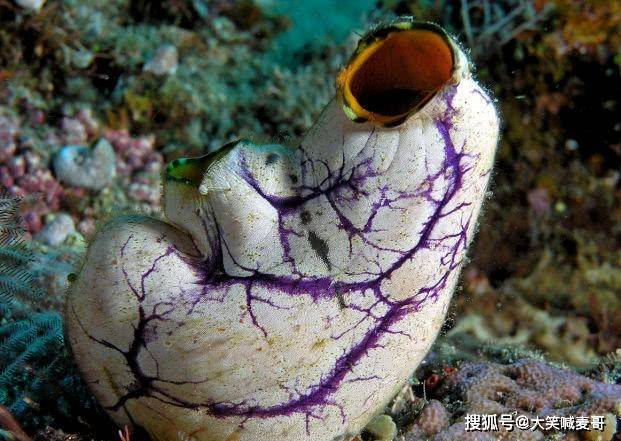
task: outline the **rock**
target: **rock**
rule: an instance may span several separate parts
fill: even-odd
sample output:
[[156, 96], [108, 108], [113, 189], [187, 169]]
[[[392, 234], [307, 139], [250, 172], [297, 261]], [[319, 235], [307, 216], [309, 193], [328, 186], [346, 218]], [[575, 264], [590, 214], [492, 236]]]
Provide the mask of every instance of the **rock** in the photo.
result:
[[51, 222], [45, 225], [41, 231], [37, 234], [36, 239], [40, 242], [52, 246], [57, 246], [65, 242], [65, 241], [69, 235], [76, 233], [74, 221], [68, 214], [62, 213], [56, 216]]
[[45, 2], [45, 0], [15, 0], [15, 3], [19, 6], [25, 9], [36, 12], [40, 10]]
[[450, 415], [441, 403], [436, 400], [431, 400], [424, 408], [417, 420], [417, 423], [426, 435], [432, 436], [449, 427], [450, 423]]
[[84, 69], [88, 67], [92, 64], [94, 58], [94, 54], [90, 51], [86, 50], [78, 50], [71, 53], [71, 62], [73, 66], [80, 69]]
[[56, 156], [53, 163], [55, 173], [58, 179], [63, 182], [70, 185], [95, 190], [99, 190], [111, 184], [116, 173], [115, 166], [115, 154], [111, 144], [102, 138], [93, 149], [82, 146], [72, 145], [64, 147]]
[[176, 47], [172, 45], [163, 45], [156, 50], [152, 59], [144, 66], [143, 70], [146, 72], [150, 72], [156, 75], [161, 76], [173, 74], [176, 72], [178, 65], [178, 52]]
[[64, 142], [71, 144], [81, 144], [86, 143], [87, 139], [86, 127], [82, 123], [79, 119], [75, 118], [64, 117], [62, 120], [61, 125], [63, 132], [63, 136]]
[[369, 434], [373, 436], [375, 440], [380, 441], [392, 441], [396, 437], [397, 433], [397, 428], [395, 423], [390, 416], [386, 415], [380, 415], [373, 418], [370, 423], [366, 426], [365, 431]]

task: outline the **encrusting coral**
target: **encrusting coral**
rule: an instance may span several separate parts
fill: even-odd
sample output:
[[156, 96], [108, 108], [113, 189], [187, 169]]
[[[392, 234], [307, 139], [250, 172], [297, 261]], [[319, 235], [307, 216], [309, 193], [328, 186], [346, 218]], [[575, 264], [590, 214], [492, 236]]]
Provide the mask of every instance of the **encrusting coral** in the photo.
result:
[[142, 217], [119, 218], [106, 226], [91, 244], [83, 267], [71, 288], [65, 311], [69, 340], [78, 363], [95, 395], [117, 423], [143, 427], [156, 439], [171, 439], [181, 434], [199, 440], [329, 440], [357, 433], [403, 384], [427, 352], [441, 326], [484, 197], [497, 142], [498, 122], [494, 105], [471, 76], [465, 55], [440, 27], [427, 23], [402, 20], [375, 28], [365, 36], [338, 78], [339, 97], [331, 102], [297, 149], [276, 145], [256, 145], [246, 141], [233, 142], [204, 157], [176, 160], [167, 167], [164, 185], [164, 209], [168, 223]]
[[[604, 430], [590, 429], [593, 436], [600, 434], [603, 440], [609, 440], [616, 431], [615, 419], [621, 410], [621, 385], [604, 383], [576, 373], [554, 367], [540, 360], [522, 359], [508, 365], [486, 362], [465, 362], [458, 368], [451, 369], [433, 393], [439, 400], [430, 400], [402, 438], [406, 441], [416, 441], [432, 438], [439, 441], [488, 439], [525, 440], [543, 439], [545, 435], [563, 433], [575, 440], [575, 417], [587, 417], [591, 428], [591, 419], [593, 415], [604, 417]], [[466, 432], [464, 418], [465, 414], [496, 414], [499, 429], [495, 432], [476, 430]], [[534, 422], [536, 417], [542, 420], [524, 429], [513, 428], [509, 430], [499, 422], [502, 414], [526, 415]], [[569, 425], [561, 426], [560, 417], [574, 418], [573, 428]]]
[[[307, 130], [333, 92], [332, 79], [357, 34], [351, 10], [339, 2], [339, 12], [350, 20], [340, 22], [342, 34], [353, 31], [345, 45], [334, 33], [328, 42], [317, 37], [326, 15], [308, 14], [306, 6], [317, 9], [317, 2], [306, 2], [296, 10], [314, 32], [305, 32], [292, 20], [287, 35], [298, 33], [303, 48], [285, 63], [274, 49], [287, 18], [270, 1], [192, 0], [131, 0], [46, 2], [36, 13], [7, 0], [0, 5], [0, 184], [24, 198], [23, 225], [34, 239], [18, 251], [25, 258], [36, 248], [28, 287], [45, 291], [31, 299], [10, 290], [12, 317], [0, 310], [0, 322], [35, 318], [29, 308], [34, 299], [38, 310], [59, 308], [72, 264], [62, 248], [74, 241], [61, 241], [64, 233], [47, 240], [67, 213], [80, 233], [90, 241], [98, 225], [114, 213], [143, 211], [160, 216], [159, 170], [165, 160], [205, 152], [239, 136], [290, 142]], [[468, 45], [481, 83], [493, 89], [503, 116], [503, 133], [494, 173], [494, 195], [488, 201], [461, 290], [445, 324], [452, 345], [436, 342], [435, 351], [478, 362], [482, 346], [498, 349], [489, 361], [498, 361], [507, 350], [515, 361], [515, 348], [506, 349], [506, 342], [544, 352], [546, 359], [587, 368], [604, 356], [613, 364], [606, 381], [620, 381], [619, 348], [621, 344], [620, 212], [619, 167], [621, 132], [618, 127], [620, 14], [618, 2], [558, 0], [469, 0], [465, 1], [381, 0], [375, 3], [371, 18], [395, 12], [438, 22]], [[104, 138], [114, 146], [117, 178], [100, 191], [68, 185], [54, 174], [52, 157], [68, 144], [91, 148]], [[33, 439], [92, 439], [102, 435], [71, 421], [43, 416], [48, 409], [35, 398], [19, 419]], [[165, 46], [174, 54], [165, 76], [145, 69]], [[24, 364], [24, 381], [16, 384], [16, 390], [31, 383], [37, 359]], [[455, 416], [454, 405], [427, 389], [427, 395], [437, 399]], [[419, 408], [395, 423], [401, 432]], [[438, 374], [455, 362], [444, 360], [437, 365]], [[424, 379], [428, 364], [422, 364], [416, 376]], [[48, 423], [55, 429], [39, 430]], [[9, 350], [10, 358], [22, 352]]]

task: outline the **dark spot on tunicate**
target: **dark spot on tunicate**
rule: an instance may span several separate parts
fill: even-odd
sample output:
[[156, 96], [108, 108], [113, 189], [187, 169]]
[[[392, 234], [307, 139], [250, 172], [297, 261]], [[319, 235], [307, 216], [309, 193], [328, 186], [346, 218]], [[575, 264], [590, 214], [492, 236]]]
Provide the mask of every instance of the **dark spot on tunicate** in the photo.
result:
[[311, 214], [307, 211], [305, 210], [300, 213], [300, 217], [302, 224], [306, 225], [306, 224], [310, 223], [311, 219], [312, 219]]
[[142, 389], [142, 385], [140, 381], [136, 379], [134, 379], [131, 383], [126, 386], [125, 390], [130, 394], [140, 392]]
[[266, 161], [266, 165], [271, 165], [277, 162], [279, 157], [276, 153], [271, 153], [267, 156]]
[[289, 177], [292, 183], [296, 183], [300, 180], [299, 179], [296, 175], [290, 174]]
[[72, 283], [73, 282], [75, 281], [77, 277], [75, 273], [69, 273], [67, 277], [68, 282]]
[[336, 295], [336, 296], [338, 303], [340, 309], [345, 309], [347, 306], [345, 302], [343, 294], [341, 292], [337, 292]]
[[309, 231], [308, 235], [308, 239], [312, 249], [316, 252], [319, 257], [325, 264], [329, 271], [333, 268], [328, 258], [329, 248], [327, 242], [321, 238], [313, 231]]

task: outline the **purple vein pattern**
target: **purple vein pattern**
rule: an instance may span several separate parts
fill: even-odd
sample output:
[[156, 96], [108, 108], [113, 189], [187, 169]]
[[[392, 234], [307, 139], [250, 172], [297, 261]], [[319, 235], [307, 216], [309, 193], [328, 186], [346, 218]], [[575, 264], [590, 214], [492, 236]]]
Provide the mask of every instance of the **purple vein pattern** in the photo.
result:
[[[77, 286], [98, 298], [75, 294], [68, 303], [69, 334], [84, 373], [105, 408], [118, 420], [145, 426], [157, 440], [177, 431], [198, 439], [230, 439], [213, 433], [235, 427], [240, 439], [264, 439], [245, 435], [248, 428], [284, 424], [282, 439], [327, 439], [359, 429], [358, 420], [372, 414], [411, 373], [433, 341], [441, 323], [474, 229], [489, 177], [496, 142], [497, 122], [492, 103], [472, 80], [462, 86], [447, 86], [422, 112], [396, 129], [384, 129], [365, 124], [364, 130], [343, 118], [334, 102], [323, 114], [318, 130], [294, 150], [279, 146], [257, 146], [242, 141], [206, 173], [191, 214], [173, 226], [142, 218], [123, 219], [105, 229], [91, 250]], [[213, 238], [207, 251], [185, 232], [202, 228], [206, 237]]]

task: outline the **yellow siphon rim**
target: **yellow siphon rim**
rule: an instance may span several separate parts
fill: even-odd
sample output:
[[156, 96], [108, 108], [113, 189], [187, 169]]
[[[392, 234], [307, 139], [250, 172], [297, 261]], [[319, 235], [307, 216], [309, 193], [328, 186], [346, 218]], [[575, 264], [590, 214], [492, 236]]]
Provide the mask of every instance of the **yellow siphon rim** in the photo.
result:
[[[348, 118], [355, 122], [362, 123], [368, 121], [386, 127], [390, 127], [398, 125], [404, 121], [411, 115], [421, 109], [451, 78], [456, 68], [456, 56], [454, 46], [447, 33], [439, 26], [430, 22], [418, 21], [411, 18], [405, 19], [401, 18], [393, 22], [382, 24], [373, 29], [362, 37], [356, 49], [344, 67], [340, 70], [336, 80], [337, 96], [341, 99], [343, 109]], [[427, 40], [432, 34], [437, 42], [441, 41], [444, 47], [439, 49], [447, 51], [450, 56], [450, 70], [447, 74], [446, 69], [437, 87], [424, 91], [424, 95], [405, 111], [394, 114], [386, 114], [366, 108], [355, 95], [351, 85], [356, 77], [366, 64], [385, 44], [397, 34], [403, 34], [409, 33], [413, 40], [426, 34]], [[389, 57], [389, 62], [395, 62], [393, 57]]]

